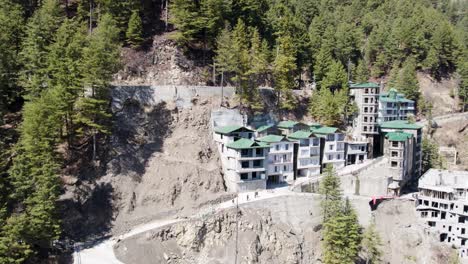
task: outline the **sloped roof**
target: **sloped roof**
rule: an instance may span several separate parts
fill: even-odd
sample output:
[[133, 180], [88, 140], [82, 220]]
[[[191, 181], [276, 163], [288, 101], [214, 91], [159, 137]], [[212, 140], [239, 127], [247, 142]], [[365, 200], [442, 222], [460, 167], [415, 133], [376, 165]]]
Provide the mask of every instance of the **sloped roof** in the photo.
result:
[[323, 126], [319, 123], [312, 123], [308, 125], [312, 128], [310, 129], [316, 129], [321, 127]]
[[399, 131], [395, 132], [390, 132], [385, 135], [386, 138], [390, 141], [401, 141], [403, 142], [407, 140], [408, 139], [412, 138], [413, 135], [409, 133], [406, 133], [402, 131]]
[[284, 136], [276, 135], [267, 135], [263, 137], [257, 139], [257, 141], [268, 143], [276, 143], [281, 141], [285, 138]]
[[215, 128], [215, 132], [221, 134], [229, 134], [237, 131], [241, 129], [246, 130], [252, 132], [253, 132], [252, 130], [247, 128], [243, 126], [237, 125], [227, 125], [229, 126], [224, 126]]
[[379, 88], [380, 86], [379, 84], [371, 82], [366, 82], [364, 83], [360, 83], [352, 84], [351, 83], [350, 88], [354, 89], [359, 88]]
[[280, 121], [277, 126], [280, 128], [293, 128], [294, 126], [294, 125], [298, 124], [298, 122], [289, 120], [285, 121]]
[[262, 132], [275, 126], [271, 124], [272, 125], [265, 125], [261, 126], [256, 129], [257, 132]]
[[424, 126], [414, 123], [409, 123], [408, 121], [404, 120], [395, 120], [391, 121], [383, 122], [379, 126], [383, 129], [406, 129], [415, 130], [420, 129]]
[[310, 138], [313, 134], [313, 133], [309, 131], [305, 131], [302, 130], [298, 131], [297, 131], [288, 136], [288, 138], [296, 140], [301, 139], [306, 139]]
[[226, 145], [227, 148], [238, 149], [244, 149], [263, 148], [267, 148], [270, 146], [269, 145], [263, 142], [256, 142], [249, 139], [242, 138], [238, 140], [230, 143]]
[[316, 134], [329, 134], [336, 133], [338, 130], [339, 129], [335, 127], [331, 127], [323, 126], [325, 127], [321, 127], [316, 129], [312, 129], [312, 132]]

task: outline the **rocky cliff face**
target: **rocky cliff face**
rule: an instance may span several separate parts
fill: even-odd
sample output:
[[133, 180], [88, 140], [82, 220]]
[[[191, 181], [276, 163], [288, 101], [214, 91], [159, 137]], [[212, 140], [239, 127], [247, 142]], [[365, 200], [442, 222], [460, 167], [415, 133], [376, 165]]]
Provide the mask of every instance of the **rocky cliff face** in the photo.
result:
[[179, 223], [147, 234], [143, 237], [133, 238], [117, 246], [118, 257], [126, 263], [228, 263], [233, 262], [236, 256], [236, 239], [238, 247], [238, 263], [277, 263], [292, 264], [303, 263], [302, 238], [296, 234], [286, 225], [274, 223], [270, 214], [264, 211], [258, 211], [251, 209], [242, 209], [237, 216], [235, 208], [204, 219]]

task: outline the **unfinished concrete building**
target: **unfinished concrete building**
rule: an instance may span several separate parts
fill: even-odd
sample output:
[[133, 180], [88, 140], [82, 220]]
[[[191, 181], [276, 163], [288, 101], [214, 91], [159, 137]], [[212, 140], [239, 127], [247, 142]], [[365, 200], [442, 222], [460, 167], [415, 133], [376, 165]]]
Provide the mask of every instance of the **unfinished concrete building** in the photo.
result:
[[293, 133], [287, 138], [296, 142], [296, 147], [295, 145], [297, 155], [296, 162], [296, 177], [309, 177], [319, 175], [321, 171], [320, 146], [320, 139], [311, 132], [309, 131], [297, 131]]
[[314, 129], [312, 127], [311, 131], [316, 135], [322, 139], [323, 144], [321, 144], [322, 148], [322, 160], [321, 164], [323, 168], [328, 165], [332, 165], [335, 169], [339, 169], [345, 166], [345, 135], [336, 128], [334, 127], [321, 127]]
[[398, 93], [396, 89], [391, 88], [388, 93], [381, 93], [379, 97], [378, 106], [378, 122], [380, 123], [389, 121], [400, 120], [407, 120], [410, 114], [414, 115], [415, 111], [415, 105], [414, 101], [405, 98], [404, 94]]
[[294, 180], [294, 143], [289, 140], [284, 136], [278, 135], [267, 135], [256, 139], [257, 141], [265, 143], [269, 145], [268, 155], [266, 160], [267, 164], [267, 184], [277, 184], [285, 182], [289, 182]]
[[419, 178], [419, 190], [416, 208], [419, 213], [420, 218], [423, 220], [439, 234], [440, 241], [451, 245], [459, 250], [459, 256], [468, 260], [468, 171], [452, 171], [431, 169]]

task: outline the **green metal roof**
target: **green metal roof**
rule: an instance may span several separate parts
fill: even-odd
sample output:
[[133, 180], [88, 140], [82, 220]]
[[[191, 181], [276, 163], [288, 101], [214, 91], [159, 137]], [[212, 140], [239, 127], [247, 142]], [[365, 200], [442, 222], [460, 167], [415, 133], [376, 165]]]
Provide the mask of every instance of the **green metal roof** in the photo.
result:
[[298, 122], [289, 120], [285, 121], [280, 121], [277, 126], [280, 128], [293, 128], [294, 125], [298, 124]]
[[339, 128], [332, 127], [328, 127], [324, 126], [326, 127], [321, 127], [316, 129], [312, 129], [312, 132], [316, 134], [327, 134], [336, 133], [338, 129]]
[[295, 140], [302, 139], [306, 139], [310, 138], [313, 134], [313, 133], [309, 131], [305, 131], [302, 130], [298, 131], [297, 131], [288, 136], [288, 138]]
[[267, 135], [263, 137], [257, 139], [257, 141], [268, 143], [276, 143], [282, 141], [284, 138], [284, 136], [274, 135]]
[[322, 127], [322, 125], [318, 123], [311, 123], [309, 126], [312, 128], [310, 129], [314, 129]]
[[242, 138], [238, 140], [233, 142], [226, 145], [227, 148], [238, 149], [246, 149], [263, 148], [267, 148], [270, 146], [266, 143], [262, 142], [256, 142], [249, 139]]
[[408, 139], [412, 138], [413, 135], [409, 133], [407, 133], [400, 131], [396, 131], [398, 132], [390, 132], [385, 135], [386, 138], [390, 141], [403, 141], [403, 142], [407, 140]]
[[392, 120], [394, 121], [389, 121], [381, 123], [380, 126], [383, 129], [406, 129], [415, 130], [420, 129], [424, 126], [414, 123], [409, 123], [408, 121], [404, 120]]
[[256, 129], [258, 133], [259, 132], [262, 132], [270, 128], [274, 127], [274, 125], [264, 125], [262, 126], [261, 126]]
[[244, 129], [252, 132], [252, 130], [247, 128], [243, 126], [235, 125], [229, 125], [227, 126], [217, 127], [215, 130], [216, 133], [223, 134], [229, 134], [236, 131], [240, 129]]
[[379, 88], [380, 86], [379, 84], [371, 82], [367, 82], [365, 83], [360, 83], [352, 84], [351, 83], [350, 88]]

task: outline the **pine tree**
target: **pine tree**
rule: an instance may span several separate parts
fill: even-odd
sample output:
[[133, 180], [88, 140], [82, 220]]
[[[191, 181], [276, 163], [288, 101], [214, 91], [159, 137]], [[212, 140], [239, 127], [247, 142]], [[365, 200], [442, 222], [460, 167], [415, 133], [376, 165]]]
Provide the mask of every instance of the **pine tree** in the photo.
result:
[[319, 188], [319, 192], [322, 196], [321, 207], [323, 218], [324, 223], [331, 219], [335, 216], [338, 215], [341, 209], [342, 200], [340, 186], [340, 180], [332, 166], [327, 166], [325, 169], [323, 178], [320, 182]]
[[189, 0], [174, 0], [172, 4], [172, 15], [170, 20], [173, 25], [178, 29], [174, 36], [178, 43], [182, 45], [186, 45], [195, 40], [200, 39], [203, 34], [203, 29], [205, 25], [205, 20], [203, 16], [200, 8], [195, 1]]
[[127, 43], [129, 43], [132, 47], [136, 47], [140, 46], [143, 41], [142, 35], [143, 31], [141, 19], [138, 10], [134, 10], [132, 13], [128, 22], [128, 25], [126, 33]]
[[97, 133], [108, 133], [109, 119], [110, 116], [108, 107], [109, 85], [113, 75], [118, 70], [119, 64], [119, 56], [120, 50], [118, 29], [113, 18], [109, 15], [104, 15], [99, 22], [98, 26], [89, 37], [89, 42], [88, 46], [84, 48], [82, 68], [83, 76], [83, 84], [85, 85], [86, 93], [81, 95], [76, 105], [77, 108], [75, 118], [79, 128], [78, 132], [92, 136], [93, 146], [93, 161], [96, 157], [97, 137]]
[[419, 88], [419, 83], [416, 77], [416, 64], [414, 59], [410, 58], [405, 61], [397, 79], [396, 85], [398, 90], [402, 92], [405, 96], [407, 98], [411, 100], [418, 101], [420, 95]]
[[55, 32], [58, 29], [63, 17], [57, 0], [45, 0], [42, 5], [34, 14], [27, 24], [26, 31], [26, 36], [23, 41], [20, 56], [20, 60], [23, 66], [19, 81], [21, 85], [25, 88], [27, 95], [31, 98], [39, 96], [42, 91], [47, 87], [47, 59], [48, 46], [52, 43]]
[[355, 83], [363, 83], [368, 81], [370, 76], [369, 70], [366, 61], [361, 59], [362, 60], [359, 60], [356, 68], [354, 74], [353, 79]]
[[329, 69], [333, 61], [333, 52], [332, 48], [334, 39], [333, 38], [333, 30], [330, 26], [325, 32], [322, 40], [320, 49], [318, 53], [315, 58], [315, 63], [313, 69], [316, 81], [317, 81], [320, 87], [321, 82], [325, 76]]
[[347, 74], [342, 64], [338, 61], [335, 61], [330, 64], [329, 68], [324, 77], [321, 83], [321, 89], [329, 89], [332, 91], [339, 90], [347, 87], [348, 83]]
[[232, 52], [233, 50], [232, 34], [228, 26], [221, 31], [221, 32], [216, 41], [216, 52], [215, 50], [216, 55], [214, 59], [219, 73], [221, 71], [221, 86], [225, 85], [224, 84], [224, 78], [225, 78], [224, 74], [229, 72], [233, 72], [235, 68], [235, 54]]
[[22, 14], [23, 16], [22, 8], [18, 5], [13, 3], [9, 0], [0, 0], [0, 82], [0, 125], [3, 125], [3, 114], [6, 110], [7, 106], [20, 94], [20, 90], [16, 85], [16, 81], [19, 69], [18, 60], [18, 46], [24, 29]]
[[398, 64], [399, 63], [394, 63], [389, 74], [388, 80], [386, 86], [390, 88], [395, 88], [397, 87], [398, 77], [399, 79], [400, 68]]
[[273, 70], [273, 74], [275, 82], [275, 89], [277, 93], [279, 102], [279, 107], [282, 109], [290, 110], [294, 109], [295, 105], [294, 98], [291, 91], [295, 86], [295, 81], [294, 79], [297, 68], [295, 61], [296, 51], [293, 44], [291, 36], [282, 36], [277, 40], [278, 44], [277, 51], [278, 51], [274, 62]]
[[374, 220], [372, 221], [365, 231], [363, 235], [362, 244], [362, 248], [365, 256], [366, 264], [377, 264], [381, 262], [382, 252], [381, 248], [383, 245], [380, 236], [376, 229]]
[[320, 121], [323, 125], [332, 126], [341, 126], [348, 116], [352, 116], [356, 112], [356, 107], [351, 104], [348, 99], [348, 89], [343, 89], [333, 92], [325, 88], [313, 93], [310, 103], [309, 112], [316, 120]]
[[433, 142], [427, 138], [423, 138], [422, 143], [422, 174], [431, 168], [441, 169], [445, 169], [444, 161], [442, 156], [440, 156], [438, 146], [435, 142]]

